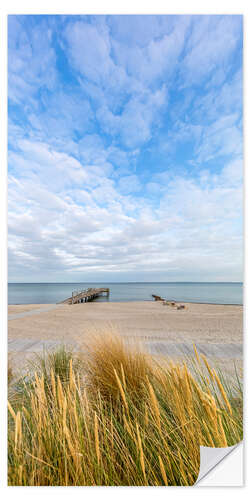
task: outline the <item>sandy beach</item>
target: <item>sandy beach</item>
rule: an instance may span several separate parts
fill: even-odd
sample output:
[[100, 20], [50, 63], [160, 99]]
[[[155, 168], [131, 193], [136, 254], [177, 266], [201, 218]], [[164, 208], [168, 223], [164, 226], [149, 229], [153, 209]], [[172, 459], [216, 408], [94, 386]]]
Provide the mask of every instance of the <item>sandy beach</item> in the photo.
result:
[[242, 352], [243, 307], [235, 305], [216, 305], [187, 303], [184, 310], [178, 310], [169, 306], [165, 306], [160, 302], [90, 302], [85, 304], [65, 305], [47, 304], [17, 305], [9, 306], [9, 320], [8, 329], [9, 353], [12, 360], [18, 360], [18, 367], [34, 353], [63, 343], [72, 346], [76, 351], [80, 349], [91, 333], [97, 331], [105, 332], [110, 330], [118, 333], [126, 338], [135, 339], [147, 350], [156, 355], [168, 355], [173, 357], [192, 353], [192, 344], [195, 343], [199, 350], [211, 358], [219, 359], [222, 364], [231, 365], [232, 359], [241, 360]]

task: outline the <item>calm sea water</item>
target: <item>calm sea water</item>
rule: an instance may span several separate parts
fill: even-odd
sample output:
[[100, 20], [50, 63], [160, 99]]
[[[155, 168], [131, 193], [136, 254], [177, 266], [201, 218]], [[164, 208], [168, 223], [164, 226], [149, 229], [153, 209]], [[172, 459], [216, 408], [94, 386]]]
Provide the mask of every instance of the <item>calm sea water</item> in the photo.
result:
[[80, 290], [91, 287], [110, 287], [110, 298], [102, 297], [95, 300], [99, 301], [109, 301], [114, 302], [129, 301], [152, 300], [152, 294], [159, 295], [166, 299], [187, 302], [209, 303], [220, 304], [243, 304], [243, 283], [164, 283], [151, 283], [34, 283], [30, 284], [16, 283], [9, 284], [8, 289], [8, 304], [42, 304], [57, 303], [71, 296], [72, 291]]

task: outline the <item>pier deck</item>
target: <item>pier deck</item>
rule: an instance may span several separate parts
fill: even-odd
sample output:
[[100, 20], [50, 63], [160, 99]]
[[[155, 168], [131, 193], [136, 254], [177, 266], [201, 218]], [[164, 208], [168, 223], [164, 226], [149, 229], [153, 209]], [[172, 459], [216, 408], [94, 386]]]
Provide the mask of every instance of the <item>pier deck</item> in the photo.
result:
[[64, 304], [75, 304], [87, 302], [95, 299], [96, 298], [105, 294], [106, 294], [108, 297], [110, 292], [109, 288], [89, 288], [89, 289], [76, 292], [72, 292], [72, 296], [68, 298], [61, 302], [59, 303]]

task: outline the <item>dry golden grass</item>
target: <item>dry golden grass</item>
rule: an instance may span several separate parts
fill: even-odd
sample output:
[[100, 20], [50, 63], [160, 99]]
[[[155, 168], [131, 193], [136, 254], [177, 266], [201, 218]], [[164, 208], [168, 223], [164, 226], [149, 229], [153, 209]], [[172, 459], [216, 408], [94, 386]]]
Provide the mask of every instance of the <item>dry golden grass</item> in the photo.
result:
[[80, 360], [63, 348], [40, 361], [36, 368], [36, 373], [30, 379], [21, 381], [10, 388], [9, 417], [9, 485], [192, 485], [197, 480], [200, 459], [199, 446], [231, 446], [242, 439], [242, 394], [239, 383], [238, 388], [229, 387], [223, 377], [212, 369], [206, 360], [198, 356], [190, 372], [185, 363], [160, 366], [151, 358], [134, 347], [127, 346], [119, 337], [113, 335], [96, 337], [90, 344], [86, 355]]
[[90, 341], [85, 346], [85, 351], [88, 355], [82, 358], [84, 365], [84, 371], [87, 377], [87, 382], [90, 389], [98, 390], [103, 398], [112, 398], [116, 400], [119, 393], [122, 394], [121, 386], [128, 391], [131, 397], [135, 396], [137, 400], [140, 394], [143, 396], [145, 388], [145, 383], [147, 376], [151, 371], [151, 358], [133, 345], [129, 346], [125, 344], [121, 337], [114, 333], [101, 335], [97, 334], [93, 334]]

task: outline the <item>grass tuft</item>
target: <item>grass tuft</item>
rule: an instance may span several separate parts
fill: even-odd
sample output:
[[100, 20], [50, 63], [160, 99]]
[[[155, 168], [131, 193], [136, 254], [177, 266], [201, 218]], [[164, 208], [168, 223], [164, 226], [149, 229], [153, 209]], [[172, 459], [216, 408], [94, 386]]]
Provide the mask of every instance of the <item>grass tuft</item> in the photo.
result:
[[159, 366], [152, 357], [147, 356], [134, 347], [127, 345], [120, 337], [112, 336], [97, 337], [91, 342], [86, 352], [80, 359], [64, 347], [36, 359], [30, 374], [13, 385], [10, 393], [9, 410], [8, 481], [9, 485], [49, 486], [78, 485], [136, 486], [193, 485], [199, 473], [200, 445], [221, 447], [233, 445], [242, 439], [242, 392], [240, 376], [236, 377], [236, 385], [228, 384], [220, 372], [215, 372], [206, 359], [196, 352], [192, 364], [192, 373], [184, 362], [179, 364], [171, 363]]

